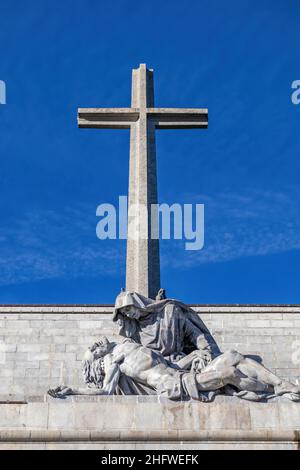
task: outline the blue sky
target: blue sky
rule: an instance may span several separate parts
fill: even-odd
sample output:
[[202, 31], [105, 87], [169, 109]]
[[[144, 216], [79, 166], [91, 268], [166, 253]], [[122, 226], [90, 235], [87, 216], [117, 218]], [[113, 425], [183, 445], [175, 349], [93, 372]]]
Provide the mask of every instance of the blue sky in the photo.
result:
[[300, 4], [295, 0], [251, 1], [245, 0], [135, 1], [63, 0], [55, 5], [52, 0], [32, 1], [0, 0], [0, 78], [7, 84], [7, 105], [0, 105], [0, 303], [111, 303], [124, 284], [125, 268], [125, 241], [101, 241], [96, 238], [96, 207], [103, 202], [117, 203], [119, 195], [127, 194], [129, 142], [129, 130], [83, 130], [76, 128], [77, 107], [127, 107], [130, 103], [131, 70], [143, 62], [155, 70], [155, 105], [170, 107], [209, 107], [209, 130], [157, 131], [159, 202], [205, 203], [205, 248], [197, 253], [184, 251], [184, 242], [163, 241], [161, 245], [162, 267], [162, 283], [169, 295], [193, 303], [300, 303], [299, 287], [300, 269], [300, 107], [291, 103], [291, 83], [300, 77], [299, 27], [300, 23]]

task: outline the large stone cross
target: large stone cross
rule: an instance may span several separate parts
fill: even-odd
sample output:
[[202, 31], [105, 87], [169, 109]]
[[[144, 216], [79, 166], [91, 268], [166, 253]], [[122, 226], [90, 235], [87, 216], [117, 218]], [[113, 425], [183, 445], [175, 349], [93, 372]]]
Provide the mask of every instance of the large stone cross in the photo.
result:
[[[182, 129], [207, 128], [208, 122], [208, 109], [172, 108], [154, 108], [153, 70], [147, 69], [145, 64], [141, 64], [139, 68], [132, 71], [132, 91], [131, 108], [78, 108], [78, 124], [80, 128], [114, 129], [130, 129], [130, 168], [128, 206], [128, 221], [130, 226], [130, 218], [133, 213], [140, 218], [140, 235], [132, 237], [128, 231], [127, 244], [126, 281], [126, 290], [134, 291], [154, 299], [160, 287], [160, 269], [159, 240], [152, 237], [151, 204], [157, 204], [157, 181], [156, 160], [155, 129]], [[136, 207], [142, 205], [148, 208], [146, 222], [141, 212], [130, 211], [131, 207]], [[135, 227], [139, 225], [135, 223]]]

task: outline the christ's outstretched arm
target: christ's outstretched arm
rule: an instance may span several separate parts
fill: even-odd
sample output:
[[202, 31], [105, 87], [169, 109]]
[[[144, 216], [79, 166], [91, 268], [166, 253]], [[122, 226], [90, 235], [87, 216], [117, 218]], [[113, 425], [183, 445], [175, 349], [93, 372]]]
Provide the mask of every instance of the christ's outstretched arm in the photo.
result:
[[55, 389], [48, 390], [48, 394], [54, 398], [63, 398], [67, 396], [74, 395], [91, 395], [95, 396], [100, 395], [111, 395], [114, 393], [118, 383], [120, 374], [120, 369], [118, 364], [113, 363], [106, 373], [102, 389], [92, 388], [73, 388], [65, 386], [60, 386]]

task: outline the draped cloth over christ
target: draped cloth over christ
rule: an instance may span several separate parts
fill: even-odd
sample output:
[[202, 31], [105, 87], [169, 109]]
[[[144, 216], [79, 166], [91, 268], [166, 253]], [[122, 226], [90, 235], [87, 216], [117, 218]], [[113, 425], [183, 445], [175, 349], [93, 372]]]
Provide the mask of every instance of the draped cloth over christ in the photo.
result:
[[[117, 297], [113, 319], [119, 326], [119, 335], [130, 338], [148, 348], [158, 351], [166, 358], [173, 362], [175, 362], [183, 356], [196, 349], [209, 350], [213, 358], [220, 353], [217, 345], [205, 324], [193, 310], [185, 304], [173, 299], [167, 299], [159, 301], [154, 301], [139, 294], [134, 292], [121, 292], [121, 294]], [[123, 312], [126, 307], [134, 307], [139, 310], [141, 315], [139, 319], [130, 318]]]

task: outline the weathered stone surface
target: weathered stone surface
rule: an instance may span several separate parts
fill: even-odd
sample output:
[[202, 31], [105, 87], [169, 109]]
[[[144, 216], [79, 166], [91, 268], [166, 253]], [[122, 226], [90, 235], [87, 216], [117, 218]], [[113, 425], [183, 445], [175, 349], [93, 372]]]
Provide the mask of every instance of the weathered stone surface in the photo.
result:
[[269, 403], [257, 403], [241, 402], [236, 398], [218, 396], [214, 403], [185, 402], [177, 403], [155, 397], [133, 397], [111, 396], [109, 397], [71, 397], [62, 402], [46, 397], [39, 402], [30, 402], [26, 404], [0, 404], [0, 449], [17, 448], [21, 449], [24, 442], [28, 442], [27, 448], [91, 448], [100, 449], [113, 448], [117, 443], [119, 448], [126, 449], [129, 444], [133, 448], [165, 449], [238, 448], [297, 448], [300, 440], [300, 407], [283, 399], [276, 399]]

